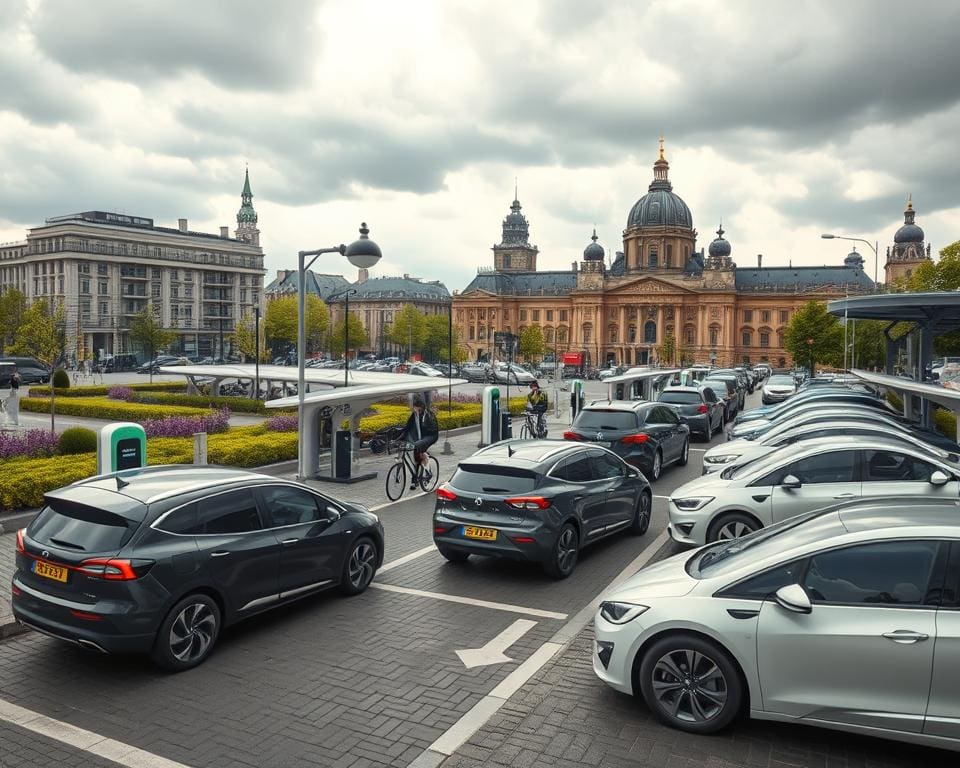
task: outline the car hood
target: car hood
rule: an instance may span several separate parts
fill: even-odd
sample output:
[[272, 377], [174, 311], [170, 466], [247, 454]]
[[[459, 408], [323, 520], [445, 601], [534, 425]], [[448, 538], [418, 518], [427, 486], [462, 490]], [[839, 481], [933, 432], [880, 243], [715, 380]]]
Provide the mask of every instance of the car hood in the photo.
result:
[[[704, 462], [703, 467], [705, 473], [710, 474], [718, 473], [729, 467], [747, 463], [770, 453], [777, 448], [751, 441], [741, 441], [737, 440], [717, 446], [717, 451], [716, 455], [724, 455], [728, 453], [735, 453], [739, 457], [734, 461], [720, 464]], [[735, 450], [727, 448], [734, 445], [742, 446]]]
[[747, 435], [761, 432], [767, 430], [772, 426], [773, 422], [769, 420], [760, 418], [735, 426], [730, 433], [734, 440], [740, 439]]
[[[712, 473], [695, 478], [680, 486], [670, 494], [670, 499], [694, 496], [710, 496], [717, 497], [729, 489], [730, 481], [720, 477], [719, 473]], [[725, 469], [734, 466], [739, 462], [734, 462], [721, 467]]]
[[698, 582], [685, 571], [685, 564], [692, 554], [689, 550], [643, 568], [610, 593], [603, 596], [605, 600], [632, 602], [641, 602], [645, 599], [680, 597], [689, 593]]

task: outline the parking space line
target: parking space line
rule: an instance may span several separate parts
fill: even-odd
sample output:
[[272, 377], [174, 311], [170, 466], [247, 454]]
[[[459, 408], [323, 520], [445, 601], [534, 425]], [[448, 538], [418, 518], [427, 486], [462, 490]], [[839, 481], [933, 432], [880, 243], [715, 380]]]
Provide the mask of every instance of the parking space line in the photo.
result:
[[369, 508], [369, 511], [374, 512], [384, 509], [391, 506], [428, 495], [427, 493], [420, 491], [422, 492], [415, 493], [409, 496], [403, 497], [395, 501], [389, 501]]
[[129, 745], [48, 717], [0, 699], [0, 719], [13, 725], [80, 750], [91, 753], [129, 768], [188, 768], [185, 764], [179, 763]]
[[664, 495], [653, 495], [652, 498], [657, 499], [669, 500], [670, 496]]
[[380, 567], [378, 572], [382, 573], [388, 571], [405, 564], [422, 556], [436, 549], [434, 543], [384, 564]]
[[368, 586], [377, 589], [392, 592], [475, 606], [489, 608], [497, 610], [549, 619], [563, 620], [567, 619], [567, 614], [503, 603], [427, 591], [374, 582]]

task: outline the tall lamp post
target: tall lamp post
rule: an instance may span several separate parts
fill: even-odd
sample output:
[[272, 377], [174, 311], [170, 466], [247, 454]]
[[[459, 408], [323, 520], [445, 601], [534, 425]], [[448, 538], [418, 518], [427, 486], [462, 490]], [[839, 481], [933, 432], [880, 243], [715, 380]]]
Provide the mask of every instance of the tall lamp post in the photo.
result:
[[452, 381], [453, 359], [453, 316], [452, 312], [453, 304], [452, 296], [448, 305], [448, 409], [448, 426], [446, 430], [444, 446], [442, 451], [443, 455], [453, 455], [453, 450], [449, 440], [449, 425], [452, 420]]
[[344, 387], [349, 386], [348, 377], [348, 373], [349, 369], [348, 365], [349, 361], [348, 357], [349, 347], [349, 296], [357, 293], [357, 289], [349, 288], [331, 295], [327, 299], [328, 304], [332, 300], [343, 296], [345, 305], [344, 313]]
[[864, 239], [855, 237], [826, 233], [825, 233], [821, 235], [821, 239], [839, 239], [863, 243], [873, 250], [875, 255], [874, 274], [874, 280], [875, 286], [877, 285], [878, 275], [878, 263], [879, 259], [878, 254], [878, 242], [876, 241], [872, 244], [868, 241]]
[[[298, 256], [298, 346], [297, 352], [298, 364], [298, 434], [302, 449], [305, 426], [304, 402], [305, 392], [305, 294], [304, 290], [305, 272], [314, 262], [319, 255], [330, 253], [338, 253], [346, 257], [352, 265], [358, 268], [369, 268], [375, 265], [382, 256], [381, 250], [377, 244], [368, 238], [369, 230], [364, 221], [359, 229], [360, 237], [348, 246], [342, 244], [338, 246], [307, 251], [299, 251]], [[306, 479], [306, 459], [301, 448], [298, 454], [298, 479]]]

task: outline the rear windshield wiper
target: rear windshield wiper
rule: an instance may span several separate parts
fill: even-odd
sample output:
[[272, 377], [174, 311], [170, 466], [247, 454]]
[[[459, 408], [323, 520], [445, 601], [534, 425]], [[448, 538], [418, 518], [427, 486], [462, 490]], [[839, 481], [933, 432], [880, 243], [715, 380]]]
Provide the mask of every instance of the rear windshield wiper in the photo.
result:
[[86, 549], [83, 546], [51, 537], [49, 540], [50, 542], [63, 547], [82, 551]]
[[508, 493], [509, 489], [494, 487], [482, 487], [482, 491], [488, 493]]

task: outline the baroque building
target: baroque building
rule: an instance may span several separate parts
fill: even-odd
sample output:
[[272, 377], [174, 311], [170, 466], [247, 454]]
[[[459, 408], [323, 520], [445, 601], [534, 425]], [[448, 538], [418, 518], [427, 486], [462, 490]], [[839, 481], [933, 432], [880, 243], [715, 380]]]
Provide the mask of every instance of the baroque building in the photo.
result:
[[588, 365], [711, 362], [721, 365], [766, 362], [782, 368], [793, 363], [783, 346], [783, 334], [793, 314], [810, 300], [825, 301], [848, 294], [871, 293], [877, 288], [865, 272], [862, 258], [855, 250], [841, 264], [817, 267], [765, 266], [759, 254], [755, 266], [738, 266], [722, 226], [706, 250], [697, 250], [697, 233], [689, 207], [673, 190], [662, 140], [647, 192], [630, 208], [622, 235], [623, 249], [609, 258], [594, 231], [580, 261], [567, 270], [537, 270], [537, 248], [529, 243], [529, 226], [516, 196], [504, 221], [501, 244], [494, 246], [494, 266], [480, 269], [468, 286], [453, 297], [455, 326], [472, 359], [498, 357], [493, 334], [504, 331], [519, 334], [526, 326], [540, 325], [549, 353], [578, 352]]
[[915, 222], [915, 212], [913, 207], [912, 195], [908, 198], [906, 210], [904, 212], [904, 225], [897, 230], [894, 236], [894, 246], [887, 248], [885, 270], [885, 283], [890, 284], [909, 279], [918, 265], [931, 259], [931, 249], [929, 244], [924, 245], [925, 236], [923, 231]]

